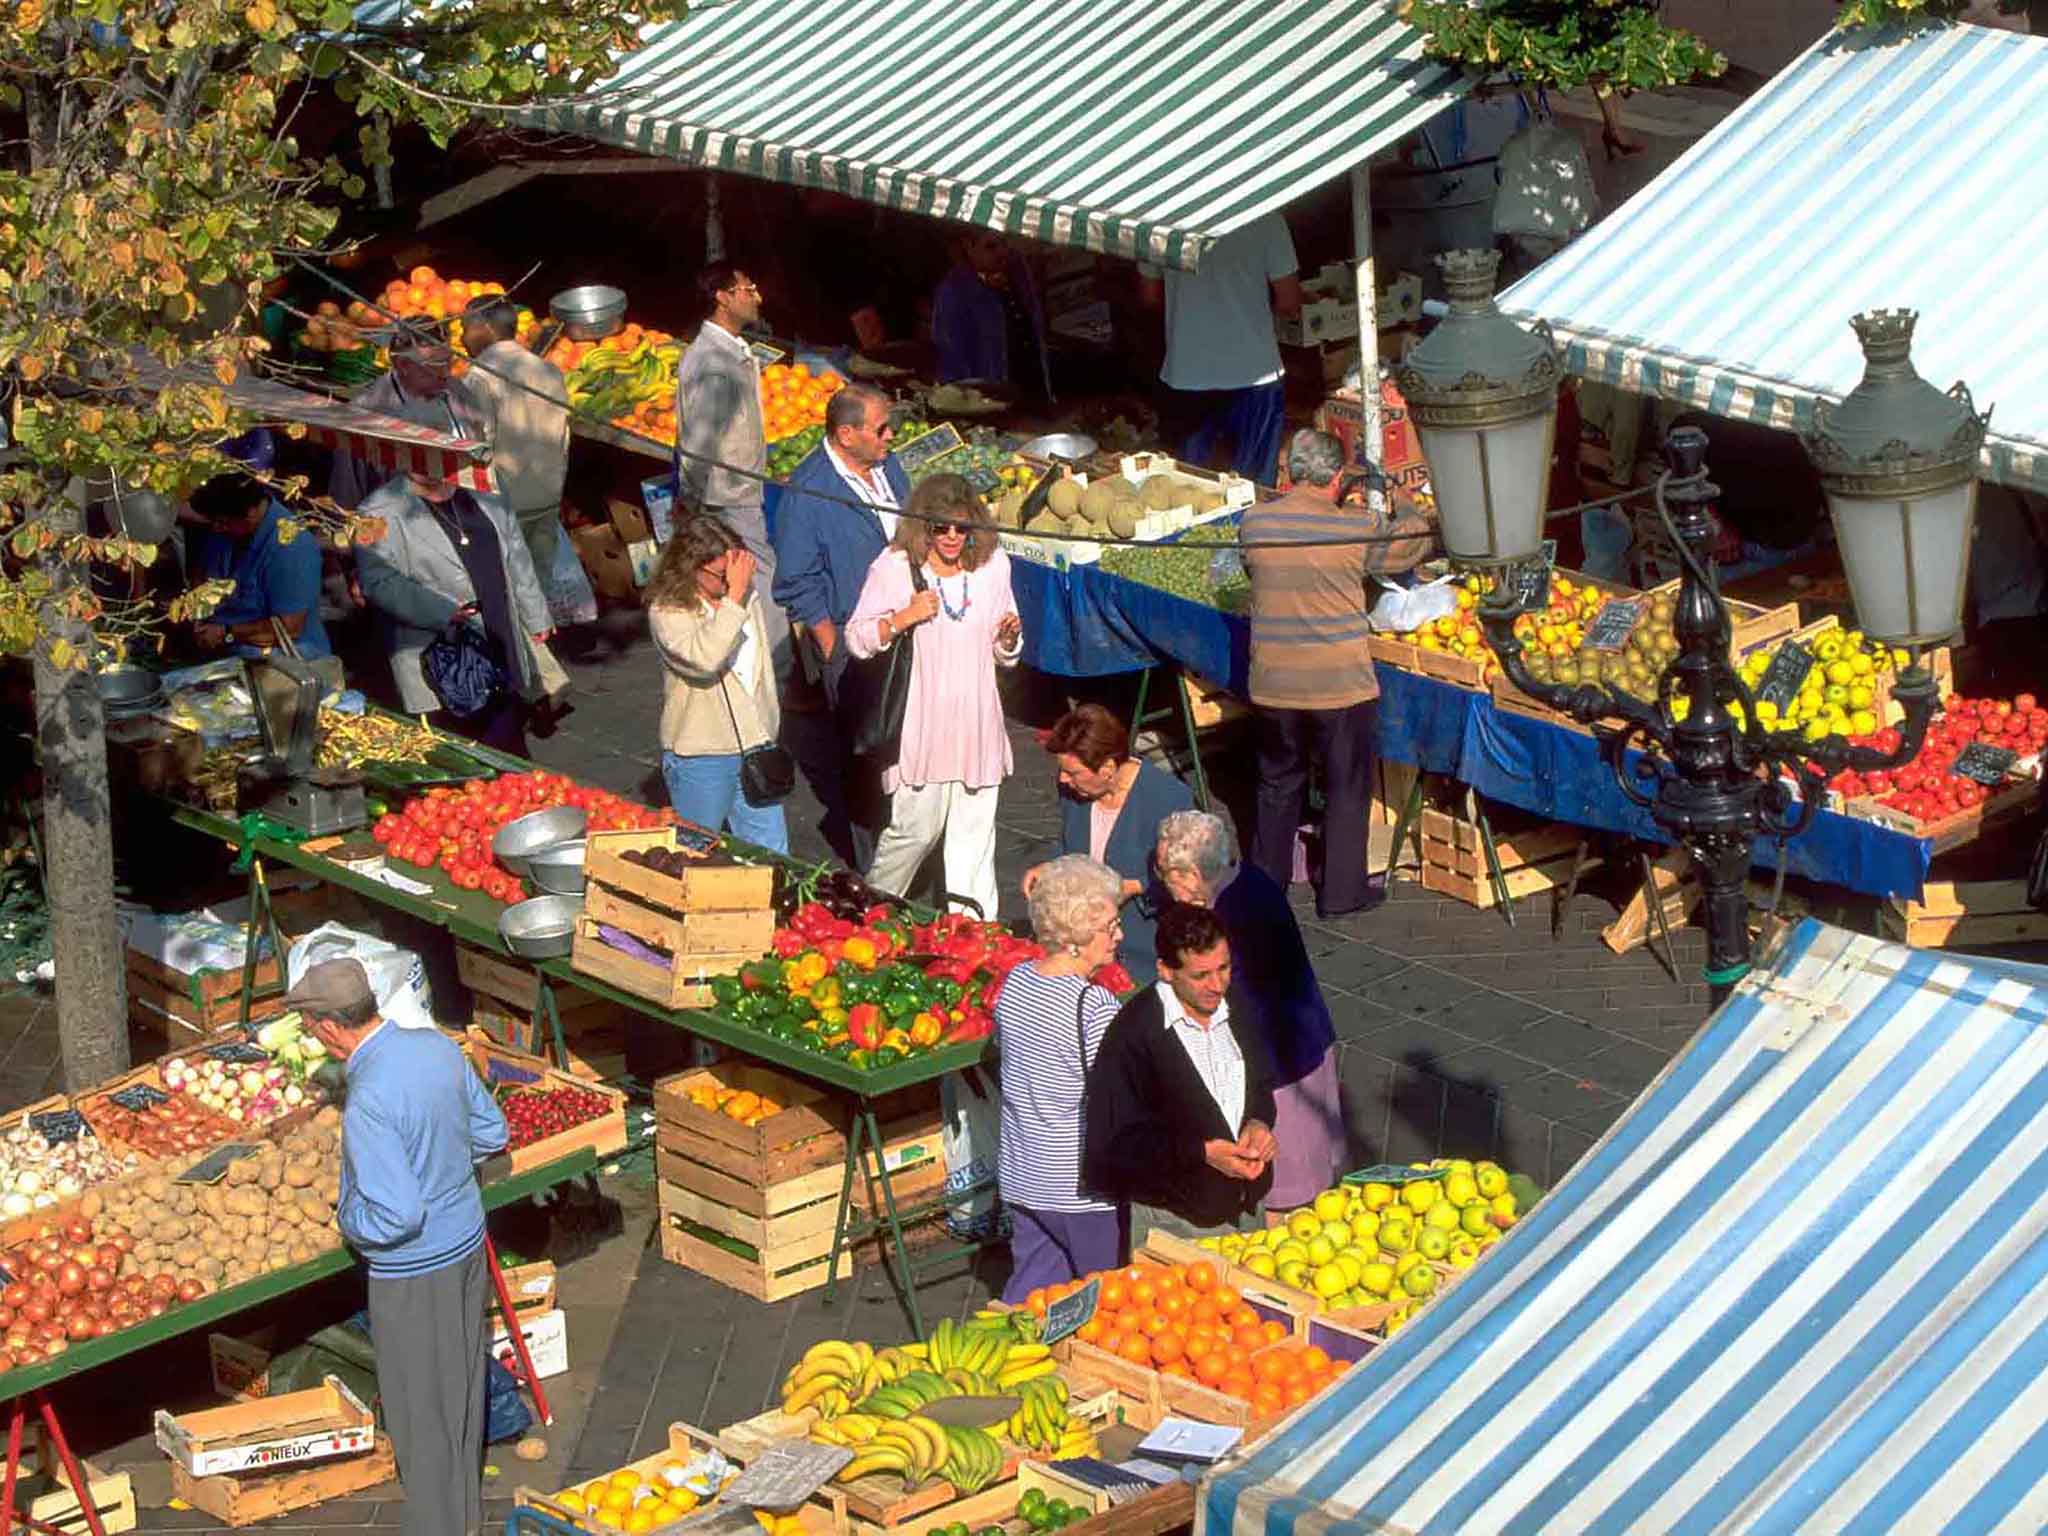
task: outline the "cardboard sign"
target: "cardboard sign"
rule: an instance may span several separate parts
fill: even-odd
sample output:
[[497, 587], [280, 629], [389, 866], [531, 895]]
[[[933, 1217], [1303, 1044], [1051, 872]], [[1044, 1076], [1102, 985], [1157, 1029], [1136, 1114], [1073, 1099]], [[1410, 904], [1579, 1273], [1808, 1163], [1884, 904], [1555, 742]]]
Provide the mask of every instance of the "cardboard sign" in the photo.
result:
[[492, 1084], [507, 1083], [522, 1085], [532, 1084], [541, 1081], [542, 1074], [538, 1071], [520, 1067], [496, 1057], [491, 1057], [486, 1060], [485, 1079]]
[[1610, 599], [1604, 605], [1585, 634], [1581, 643], [1583, 649], [1599, 651], [1618, 651], [1625, 645], [1640, 618], [1641, 604], [1625, 599]]
[[1966, 746], [1952, 764], [1952, 772], [1988, 787], [1994, 787], [2002, 783], [2010, 772], [2019, 755], [2013, 749], [1981, 742], [1973, 742]]
[[268, 1065], [271, 1059], [268, 1052], [256, 1045], [242, 1042], [228, 1042], [210, 1047], [205, 1054], [210, 1058], [227, 1063], [262, 1066]]
[[108, 1095], [109, 1101], [131, 1112], [140, 1113], [168, 1101], [168, 1094], [150, 1085], [137, 1083]]
[[957, 428], [953, 423], [947, 422], [892, 451], [907, 475], [913, 475], [933, 461], [963, 446], [963, 441]]
[[721, 1502], [784, 1511], [801, 1505], [854, 1458], [850, 1448], [799, 1441], [780, 1441], [770, 1446], [723, 1491]]
[[1093, 1318], [1099, 1303], [1101, 1286], [1098, 1278], [1091, 1280], [1078, 1291], [1051, 1304], [1048, 1309], [1040, 1340], [1049, 1345], [1054, 1344], [1076, 1331]]
[[1801, 643], [1789, 639], [1781, 643], [1763, 677], [1754, 691], [1756, 702], [1771, 702], [1782, 712], [1796, 697], [1808, 673], [1816, 662], [1813, 654]]
[[1531, 612], [1548, 606], [1557, 545], [1557, 540], [1547, 539], [1543, 543], [1538, 555], [1516, 567], [1511, 578], [1517, 611]]
[[220, 1181], [234, 1162], [261, 1151], [259, 1144], [239, 1143], [228, 1143], [216, 1149], [175, 1179], [176, 1183], [212, 1185]]
[[52, 1145], [68, 1143], [76, 1140], [86, 1127], [85, 1119], [78, 1110], [68, 1109], [36, 1113], [29, 1116], [29, 1123], [35, 1132]]

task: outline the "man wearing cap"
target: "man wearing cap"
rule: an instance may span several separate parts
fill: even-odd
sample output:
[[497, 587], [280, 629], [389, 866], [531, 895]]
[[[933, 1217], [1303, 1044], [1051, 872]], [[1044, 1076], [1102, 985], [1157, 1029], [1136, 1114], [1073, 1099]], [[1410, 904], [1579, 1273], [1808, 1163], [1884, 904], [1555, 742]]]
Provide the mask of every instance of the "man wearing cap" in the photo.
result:
[[474, 1536], [481, 1528], [487, 1281], [484, 1216], [474, 1165], [507, 1147], [509, 1131], [503, 1115], [453, 1040], [433, 1029], [403, 1029], [380, 1017], [366, 973], [357, 960], [340, 959], [311, 966], [285, 1001], [345, 1067], [347, 1079], [337, 1225], [368, 1267], [368, 1303], [383, 1409], [405, 1491], [402, 1530], [409, 1536]]

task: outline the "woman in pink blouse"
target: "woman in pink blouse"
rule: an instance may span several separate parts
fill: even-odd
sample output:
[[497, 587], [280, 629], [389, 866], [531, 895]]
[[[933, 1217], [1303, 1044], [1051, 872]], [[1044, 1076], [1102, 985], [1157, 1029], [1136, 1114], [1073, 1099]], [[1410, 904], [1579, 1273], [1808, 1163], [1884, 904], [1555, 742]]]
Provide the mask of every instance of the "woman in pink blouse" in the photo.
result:
[[[903, 895], [933, 847], [943, 839], [944, 878], [949, 896], [971, 900], [986, 918], [996, 916], [995, 819], [998, 788], [1013, 766], [994, 669], [1015, 664], [1022, 650], [1021, 624], [1011, 588], [1008, 556], [1000, 550], [990, 515], [963, 476], [940, 473], [919, 484], [900, 520], [893, 542], [871, 566], [846, 631], [849, 648], [858, 657], [873, 657], [901, 637], [913, 647], [913, 669], [897, 764], [884, 775], [884, 789], [891, 797], [891, 822], [878, 841], [867, 879], [879, 890]], [[923, 566], [925, 591], [913, 590], [912, 561]]]

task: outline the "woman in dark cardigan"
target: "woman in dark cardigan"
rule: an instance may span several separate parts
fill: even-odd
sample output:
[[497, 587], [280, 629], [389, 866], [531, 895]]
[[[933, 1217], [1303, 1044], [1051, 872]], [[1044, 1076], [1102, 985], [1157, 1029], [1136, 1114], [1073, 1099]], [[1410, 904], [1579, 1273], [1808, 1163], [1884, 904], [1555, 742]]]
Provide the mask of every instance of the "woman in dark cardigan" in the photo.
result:
[[1276, 1107], [1273, 1129], [1279, 1145], [1266, 1209], [1283, 1211], [1302, 1206], [1336, 1183], [1347, 1149], [1347, 1131], [1336, 1065], [1334, 1024], [1286, 893], [1254, 865], [1240, 864], [1229, 826], [1219, 817], [1198, 811], [1173, 813], [1162, 823], [1155, 857], [1160, 883], [1171, 898], [1213, 909], [1230, 942], [1235, 981], [1267, 1047], [1274, 1068]]
[[[1192, 809], [1192, 796], [1181, 780], [1130, 754], [1125, 727], [1101, 705], [1084, 704], [1066, 714], [1044, 734], [1044, 747], [1055, 760], [1063, 801], [1059, 854], [1086, 854], [1122, 876], [1124, 897], [1122, 963], [1137, 984], [1147, 984], [1154, 976], [1153, 852], [1161, 822], [1172, 812]], [[1044, 864], [1026, 870], [1021, 886], [1027, 899]]]
[[1275, 1141], [1272, 1073], [1258, 1025], [1240, 993], [1232, 991], [1230, 945], [1217, 916], [1206, 908], [1169, 902], [1157, 923], [1159, 982], [1132, 995], [1113, 1020], [1090, 1068], [1083, 1110], [1082, 1190], [1095, 1197], [1129, 1204], [1130, 1241], [1137, 1246], [1154, 1227], [1192, 1238], [1256, 1226], [1259, 1207], [1271, 1183]]

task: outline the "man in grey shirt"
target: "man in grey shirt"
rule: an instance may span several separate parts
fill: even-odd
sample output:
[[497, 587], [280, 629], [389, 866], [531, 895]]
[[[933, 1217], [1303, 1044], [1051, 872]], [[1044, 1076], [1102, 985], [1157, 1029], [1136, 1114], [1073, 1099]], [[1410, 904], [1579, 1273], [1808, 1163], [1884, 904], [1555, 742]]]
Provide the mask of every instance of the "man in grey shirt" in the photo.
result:
[[676, 473], [678, 510], [700, 511], [720, 518], [738, 534], [755, 558], [754, 591], [759, 595], [777, 679], [786, 681], [791, 663], [788, 619], [770, 597], [776, 562], [763, 511], [763, 480], [767, 464], [759, 365], [741, 331], [761, 319], [761, 292], [745, 273], [719, 261], [700, 272], [697, 287], [711, 311], [679, 366], [677, 385], [678, 448]]

